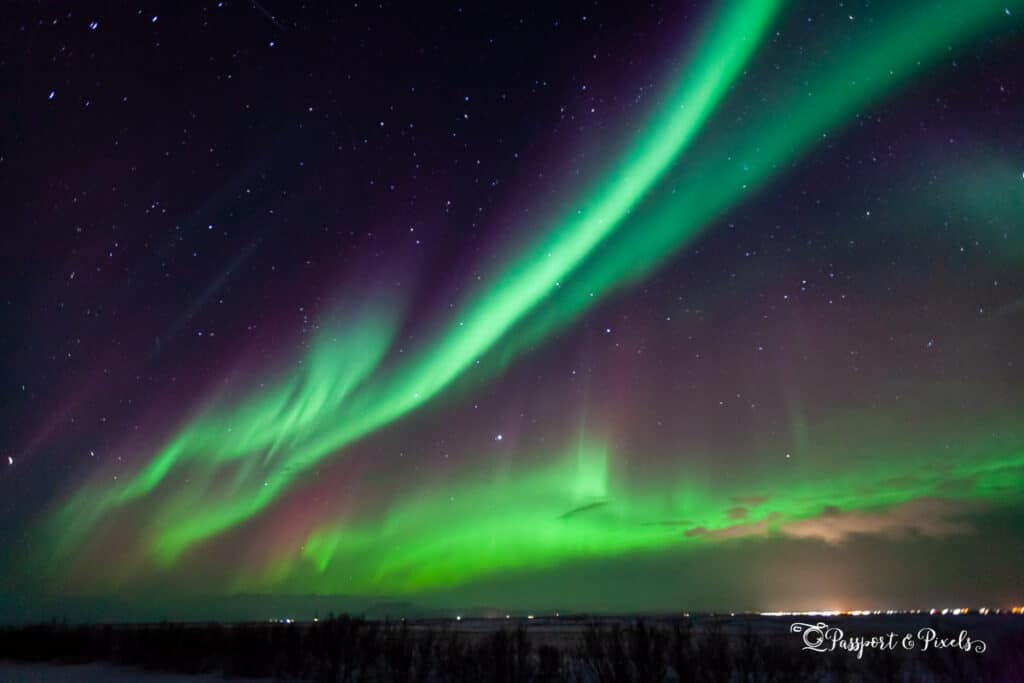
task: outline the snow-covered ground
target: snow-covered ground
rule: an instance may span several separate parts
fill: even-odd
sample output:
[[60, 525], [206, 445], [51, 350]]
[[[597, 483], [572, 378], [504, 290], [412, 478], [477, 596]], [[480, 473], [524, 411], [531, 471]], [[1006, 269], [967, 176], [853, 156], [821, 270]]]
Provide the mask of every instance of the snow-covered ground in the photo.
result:
[[[98, 663], [83, 665], [29, 664], [9, 662], [0, 662], [0, 683], [129, 683], [138, 681], [144, 683], [222, 683], [227, 680], [216, 674], [197, 676], [146, 671]], [[263, 679], [242, 679], [232, 678], [231, 683], [268, 683]]]

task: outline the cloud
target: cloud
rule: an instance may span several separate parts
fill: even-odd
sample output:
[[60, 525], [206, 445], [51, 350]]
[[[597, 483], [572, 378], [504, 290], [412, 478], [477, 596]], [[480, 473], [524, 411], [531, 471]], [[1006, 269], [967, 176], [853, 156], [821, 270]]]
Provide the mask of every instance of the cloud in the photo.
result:
[[779, 531], [786, 536], [802, 539], [816, 539], [831, 544], [840, 544], [853, 535], [878, 535], [890, 538], [902, 538], [912, 535], [917, 535], [940, 538], [952, 535], [971, 533], [975, 528], [961, 517], [976, 509], [978, 505], [965, 502], [936, 499], [918, 499], [878, 512], [849, 511], [845, 513], [834, 506], [827, 506], [820, 516], [786, 523], [779, 527]]
[[735, 504], [751, 507], [756, 507], [768, 501], [770, 496], [764, 495], [751, 495], [749, 496], [735, 496], [731, 498], [732, 502], [737, 503]]
[[766, 536], [781, 516], [777, 513], [771, 513], [762, 519], [756, 522], [737, 524], [710, 530], [703, 526], [692, 528], [685, 532], [684, 536], [688, 538], [701, 537], [718, 540], [723, 540], [756, 536]]
[[566, 519], [579, 514], [599, 508], [606, 505], [609, 501], [605, 500], [601, 500], [579, 506], [558, 516], [559, 519]]
[[728, 515], [729, 519], [734, 520], [739, 520], [746, 519], [749, 513], [748, 508], [736, 506], [728, 510]]
[[[685, 538], [702, 538], [720, 540], [768, 536], [775, 534], [797, 539], [819, 540], [834, 545], [840, 544], [855, 535], [871, 535], [897, 539], [914, 535], [938, 538], [974, 532], [974, 527], [962, 518], [978, 510], [980, 503], [924, 498], [897, 505], [877, 512], [843, 511], [835, 505], [825, 506], [817, 517], [783, 522], [783, 516], [775, 511], [757, 521], [743, 522], [713, 529], [701, 525], [684, 531]], [[729, 518], [736, 521], [746, 519], [750, 512], [747, 508], [735, 507], [728, 511]]]

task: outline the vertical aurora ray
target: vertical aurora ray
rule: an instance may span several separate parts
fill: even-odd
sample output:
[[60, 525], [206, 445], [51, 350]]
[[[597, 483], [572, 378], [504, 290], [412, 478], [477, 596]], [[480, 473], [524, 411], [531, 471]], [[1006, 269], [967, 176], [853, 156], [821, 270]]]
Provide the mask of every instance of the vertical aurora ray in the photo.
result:
[[[300, 372], [281, 381], [272, 390], [262, 391], [227, 411], [216, 402], [190, 421], [188, 428], [181, 431], [132, 479], [120, 488], [85, 487], [61, 509], [53, 521], [61, 530], [68, 548], [89, 532], [106, 511], [130, 503], [150, 494], [177, 468], [187, 464], [193, 485], [182, 491], [160, 511], [155, 526], [169, 525], [177, 529], [189, 528], [189, 510], [202, 504], [202, 497], [219, 485], [218, 495], [225, 495], [236, 515], [259, 508], [274, 497], [269, 485], [256, 488], [254, 495], [238, 496], [249, 479], [281, 466], [282, 452], [295, 446], [309, 430], [323, 429], [341, 403], [378, 367], [391, 343], [397, 318], [387, 306], [378, 306], [362, 316], [350, 316], [328, 324], [314, 342]], [[225, 492], [217, 477], [228, 467], [234, 467], [234, 475]]]
[[[303, 372], [235, 407], [213, 407], [189, 423], [124, 487], [87, 486], [71, 499], [58, 517], [70, 545], [80, 541], [107, 514], [148, 495], [157, 509], [144, 528], [149, 552], [171, 565], [184, 550], [257, 514], [286, 491], [295, 476], [351, 442], [389, 424], [437, 397], [484, 353], [511, 358], [580, 316], [610, 291], [639, 280], [708, 227], [715, 217], [779, 174], [857, 110], [901, 84], [920, 64], [936, 60], [950, 44], [978, 35], [1003, 15], [990, 3], [918, 4], [906, 16], [890, 17], [874, 31], [860, 35], [821, 72], [774, 75], [779, 99], [741, 128], [725, 130], [709, 118], [724, 96], [743, 97], [750, 82], [735, 83], [773, 20], [776, 2], [737, 2], [718, 17], [673, 90], [617, 167], [580, 202], [581, 208], [500, 269], [459, 308], [448, 327], [393, 368], [382, 362], [391, 343], [393, 323], [358, 323], [340, 333], [346, 345], [317, 344]], [[337, 557], [368, 556], [357, 587], [412, 592], [476, 577], [498, 566], [535, 567], [590, 553], [608, 555], [680, 543], [679, 535], [645, 524], [669, 515], [710, 531], [728, 527], [727, 509], [695, 487], [679, 493], [693, 503], [685, 509], [648, 507], [644, 490], [619, 491], [620, 500], [564, 516], [582, 505], [563, 483], [574, 476], [563, 462], [490, 487], [464, 482], [460, 493], [469, 501], [499, 503], [467, 507], [460, 516], [430, 515], [440, 504], [432, 490], [362, 526], [325, 527], [310, 537], [303, 559], [323, 574]], [[780, 524], [819, 513], [823, 503], [806, 482], [754, 520]], [[903, 503], [934, 489], [935, 482], [893, 495], [864, 495], [860, 490], [883, 479], [876, 473], [843, 489], [844, 503], [865, 507]], [[473, 559], [480, 538], [508, 538], [488, 557]], [[595, 456], [585, 455], [593, 479], [615, 488]], [[792, 102], [804, 88], [814, 92], [813, 103], [793, 109]], [[528, 491], [539, 492], [524, 514], [515, 514]], [[432, 559], [431, 569], [415, 569], [416, 560]], [[402, 554], [381, 550], [391, 538]], [[193, 480], [186, 492], [179, 484], [185, 472]], [[482, 506], [494, 512], [474, 514]]]
[[[1024, 487], [1024, 442], [1010, 443], [983, 433], [968, 439], [977, 449], [972, 459], [936, 459], [937, 443], [922, 442], [915, 451], [894, 451], [872, 442], [863, 449], [883, 451], [863, 464], [834, 471], [826, 485], [813, 473], [752, 473], [714, 484], [688, 464], [676, 473], [630, 483], [616, 476], [608, 445], [593, 437], [543, 459], [522, 458], [527, 464], [508, 473], [468, 472], [450, 486], [428, 488], [397, 498], [379, 514], [356, 522], [326, 523], [310, 534], [299, 551], [279, 556], [265, 571], [239, 576], [235, 590], [282, 590], [281, 576], [324, 593], [353, 590], [369, 594], [418, 595], [500, 573], [537, 570], [579, 560], [691, 546], [728, 538], [802, 536], [845, 532], [838, 522], [869, 532], [871, 524], [882, 526], [886, 533], [930, 533], [935, 528], [956, 530], [958, 513], [977, 501], [1018, 504]], [[940, 513], [917, 528], [899, 516], [904, 505], [933, 506]], [[814, 436], [815, 442], [837, 448], [847, 430], [831, 425]], [[742, 518], [736, 514], [737, 501], [757, 500], [766, 488], [774, 494], [750, 505]]]

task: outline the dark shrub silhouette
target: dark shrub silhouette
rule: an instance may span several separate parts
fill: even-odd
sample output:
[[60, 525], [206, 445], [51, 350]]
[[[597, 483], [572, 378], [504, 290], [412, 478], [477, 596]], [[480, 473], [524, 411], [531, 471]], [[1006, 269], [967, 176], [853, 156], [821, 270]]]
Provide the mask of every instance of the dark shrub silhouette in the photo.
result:
[[696, 643], [696, 655], [697, 663], [694, 669], [696, 674], [695, 680], [705, 683], [729, 683], [732, 676], [733, 666], [732, 654], [728, 635], [719, 622], [711, 622], [703, 631]]
[[590, 620], [577, 631], [560, 629], [552, 642], [543, 643], [544, 632], [529, 630], [521, 624], [513, 630], [456, 632], [434, 625], [371, 621], [343, 614], [310, 624], [177, 624], [70, 626], [62, 621], [0, 630], [0, 659], [34, 662], [78, 663], [104, 661], [153, 670], [269, 679], [365, 683], [478, 683], [548, 683], [556, 681], [607, 683], [678, 681], [692, 683], [775, 683], [826, 680], [864, 683], [927, 680], [956, 682], [993, 681], [1024, 683], [1024, 633], [1013, 629], [981, 655], [953, 649], [921, 652], [867, 650], [861, 660], [850, 652], [810, 653], [801, 650], [801, 642], [777, 631], [735, 621], [708, 620], [696, 626], [688, 620]]

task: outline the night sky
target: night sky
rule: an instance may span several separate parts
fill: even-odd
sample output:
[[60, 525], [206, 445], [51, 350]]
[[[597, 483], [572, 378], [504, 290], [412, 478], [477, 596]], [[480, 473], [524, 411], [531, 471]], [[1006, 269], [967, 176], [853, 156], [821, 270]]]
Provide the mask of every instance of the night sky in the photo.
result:
[[3, 18], [0, 244], [0, 609], [17, 619], [79, 611], [86, 618], [261, 617], [292, 603], [336, 609], [398, 603], [410, 613], [880, 608], [1020, 604], [1024, 589], [1024, 14], [1021, 1], [618, 3], [507, 3], [502, 7], [226, 0], [222, 2], [11, 3]]

